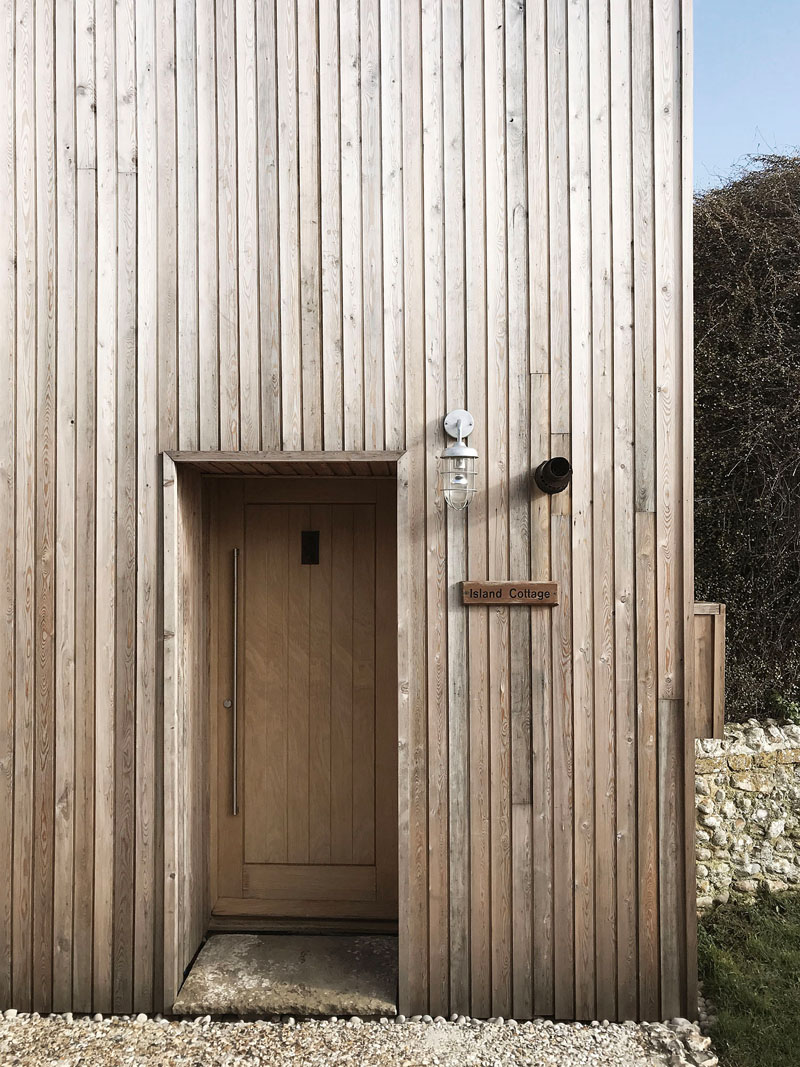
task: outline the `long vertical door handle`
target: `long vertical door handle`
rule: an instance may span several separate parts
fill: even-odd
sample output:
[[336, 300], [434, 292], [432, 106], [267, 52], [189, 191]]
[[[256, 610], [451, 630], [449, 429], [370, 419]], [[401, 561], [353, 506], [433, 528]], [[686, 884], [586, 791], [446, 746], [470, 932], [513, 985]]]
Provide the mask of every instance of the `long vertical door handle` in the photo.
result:
[[233, 548], [233, 666], [232, 691], [232, 812], [234, 816], [239, 814], [238, 795], [238, 672], [239, 588], [239, 548]]

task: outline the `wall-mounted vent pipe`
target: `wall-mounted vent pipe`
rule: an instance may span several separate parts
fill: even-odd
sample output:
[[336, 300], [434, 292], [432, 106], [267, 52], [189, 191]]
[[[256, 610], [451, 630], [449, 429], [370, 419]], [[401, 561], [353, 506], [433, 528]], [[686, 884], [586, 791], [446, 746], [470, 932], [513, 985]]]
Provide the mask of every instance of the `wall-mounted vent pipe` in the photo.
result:
[[572, 470], [569, 460], [564, 457], [554, 457], [539, 464], [534, 473], [534, 479], [539, 489], [548, 494], [555, 494], [563, 491], [569, 486]]

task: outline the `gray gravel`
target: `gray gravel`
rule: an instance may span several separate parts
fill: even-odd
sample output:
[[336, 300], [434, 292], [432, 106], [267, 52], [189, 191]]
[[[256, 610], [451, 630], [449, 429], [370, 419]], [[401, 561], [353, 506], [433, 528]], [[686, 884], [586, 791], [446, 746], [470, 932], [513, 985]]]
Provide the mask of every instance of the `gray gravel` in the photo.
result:
[[232, 1067], [239, 1064], [281, 1066], [303, 1064], [318, 1066], [349, 1064], [365, 1067], [421, 1067], [428, 1064], [438, 1067], [567, 1067], [639, 1067], [645, 1065], [716, 1067], [717, 1060], [696, 1026], [681, 1019], [668, 1024], [574, 1024], [537, 1020], [533, 1022], [452, 1020], [410, 1021], [265, 1021], [179, 1020], [115, 1017], [53, 1016], [46, 1018], [9, 1011], [0, 1020], [0, 1063], [6, 1067], [52, 1067], [182, 1065], [186, 1067]]

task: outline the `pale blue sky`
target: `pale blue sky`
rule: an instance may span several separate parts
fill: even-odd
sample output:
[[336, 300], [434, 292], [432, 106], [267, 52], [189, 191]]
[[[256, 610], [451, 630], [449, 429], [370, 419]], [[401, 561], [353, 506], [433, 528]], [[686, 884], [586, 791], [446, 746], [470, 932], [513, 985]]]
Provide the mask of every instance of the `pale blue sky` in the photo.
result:
[[800, 0], [694, 0], [695, 186], [699, 191], [717, 185], [749, 154], [786, 153], [800, 149]]

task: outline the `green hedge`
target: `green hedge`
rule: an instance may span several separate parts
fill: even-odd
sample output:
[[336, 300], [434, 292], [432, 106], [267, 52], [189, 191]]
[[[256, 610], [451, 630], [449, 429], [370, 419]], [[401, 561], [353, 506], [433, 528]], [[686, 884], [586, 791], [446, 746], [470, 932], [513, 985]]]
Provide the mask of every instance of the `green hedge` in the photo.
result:
[[695, 263], [695, 414], [696, 599], [726, 602], [728, 607], [727, 717], [800, 716], [800, 157], [756, 157], [735, 181], [696, 197], [694, 219]]

